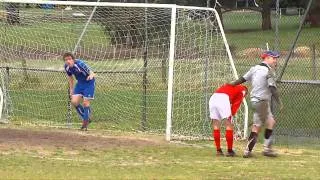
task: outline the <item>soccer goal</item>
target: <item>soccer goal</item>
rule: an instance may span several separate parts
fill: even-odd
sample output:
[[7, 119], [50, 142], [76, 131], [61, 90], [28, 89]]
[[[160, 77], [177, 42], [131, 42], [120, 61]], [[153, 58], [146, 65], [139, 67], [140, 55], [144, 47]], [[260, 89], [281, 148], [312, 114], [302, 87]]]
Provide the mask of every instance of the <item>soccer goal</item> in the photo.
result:
[[[212, 135], [208, 109], [208, 102], [213, 90], [222, 84], [238, 77], [225, 35], [217, 12], [211, 8], [190, 7], [162, 4], [120, 3], [96, 2], [22, 0], [3, 0], [0, 4], [1, 17], [0, 22], [0, 53], [1, 71], [5, 95], [3, 104], [8, 104], [3, 110], [12, 122], [59, 126], [63, 126], [66, 122], [73, 127], [80, 123], [76, 114], [70, 107], [68, 97], [66, 76], [63, 70], [62, 54], [67, 51], [74, 52], [76, 56], [88, 63], [97, 75], [95, 100], [92, 101], [93, 123], [90, 128], [98, 128], [114, 130], [155, 132], [165, 134], [167, 140], [178, 138], [208, 138]], [[235, 120], [237, 137], [245, 137], [247, 128], [247, 107], [244, 103]]]

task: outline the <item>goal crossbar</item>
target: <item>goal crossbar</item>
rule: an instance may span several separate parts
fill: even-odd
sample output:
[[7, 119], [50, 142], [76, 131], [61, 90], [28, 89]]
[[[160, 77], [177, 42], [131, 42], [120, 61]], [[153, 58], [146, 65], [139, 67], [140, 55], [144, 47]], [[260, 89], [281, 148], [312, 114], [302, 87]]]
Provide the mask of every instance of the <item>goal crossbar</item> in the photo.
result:
[[99, 6], [118, 7], [131, 7], [150, 8], [170, 8], [170, 9], [174, 7], [179, 8], [189, 9], [208, 10], [212, 11], [214, 9], [212, 8], [205, 7], [187, 6], [182, 6], [174, 4], [160, 4], [140, 3], [127, 3], [107, 2], [92, 2], [72, 1], [49, 1], [29, 0], [28, 1], [22, 0], [3, 0], [0, 2], [13, 3], [22, 3], [37, 4], [41, 3], [42, 4], [63, 5], [79, 6]]

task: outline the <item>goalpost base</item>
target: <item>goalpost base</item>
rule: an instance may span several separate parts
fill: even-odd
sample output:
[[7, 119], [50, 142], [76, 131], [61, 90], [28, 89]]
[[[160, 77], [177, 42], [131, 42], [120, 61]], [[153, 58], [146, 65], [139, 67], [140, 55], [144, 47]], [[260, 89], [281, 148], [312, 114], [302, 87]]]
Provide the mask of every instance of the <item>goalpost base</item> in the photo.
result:
[[6, 119], [0, 119], [0, 124], [9, 124], [9, 121]]

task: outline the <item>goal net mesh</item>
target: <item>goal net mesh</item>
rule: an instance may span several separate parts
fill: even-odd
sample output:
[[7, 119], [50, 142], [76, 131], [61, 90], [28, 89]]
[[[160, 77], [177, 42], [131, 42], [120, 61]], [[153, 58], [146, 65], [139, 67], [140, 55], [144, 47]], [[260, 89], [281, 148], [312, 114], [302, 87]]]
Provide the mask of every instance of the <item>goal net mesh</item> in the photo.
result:
[[[85, 61], [97, 75], [95, 98], [91, 103], [93, 114], [91, 128], [133, 131], [143, 131], [164, 133], [166, 126], [166, 119], [168, 80], [168, 69], [170, 49], [170, 33], [172, 18], [172, 6], [154, 5], [103, 3], [96, 4], [81, 2], [59, 2], [50, 4], [36, 3], [20, 3], [4, 2], [0, 3], [0, 45], [1, 85], [4, 97], [2, 117], [6, 117], [15, 123], [51, 126], [63, 126], [68, 125], [78, 127], [80, 121], [75, 111], [70, 106], [67, 81], [63, 68], [64, 62], [61, 56], [66, 52], [74, 52], [76, 57]], [[216, 14], [212, 10], [183, 7], [177, 6], [175, 29], [172, 126], [172, 135], [176, 137], [210, 137], [211, 131], [208, 108], [208, 102], [212, 93], [218, 86], [235, 78], [221, 29], [218, 25]], [[244, 112], [242, 107], [240, 112], [236, 119], [237, 133], [243, 133]]]

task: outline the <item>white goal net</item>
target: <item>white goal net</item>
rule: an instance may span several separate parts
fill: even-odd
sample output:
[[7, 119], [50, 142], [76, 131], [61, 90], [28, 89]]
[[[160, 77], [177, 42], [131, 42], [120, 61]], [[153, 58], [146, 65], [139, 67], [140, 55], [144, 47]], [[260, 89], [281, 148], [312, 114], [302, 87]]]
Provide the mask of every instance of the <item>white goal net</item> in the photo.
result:
[[[62, 55], [66, 52], [74, 52], [77, 58], [84, 60], [97, 75], [95, 100], [92, 102], [93, 122], [90, 128], [132, 131], [144, 131], [160, 133], [167, 133], [167, 139], [176, 138], [207, 138], [211, 136], [211, 127], [208, 115], [208, 101], [214, 89], [224, 83], [235, 79], [237, 75], [229, 49], [219, 18], [215, 10], [208, 8], [187, 7], [172, 5], [94, 2], [19, 0], [2, 0], [0, 4], [0, 61], [1, 85], [3, 100], [2, 116], [7, 118], [13, 123], [53, 126], [63, 126], [68, 125], [77, 127], [80, 122], [75, 112], [70, 106], [68, 97], [66, 76], [63, 70], [63, 64]], [[236, 120], [237, 134], [243, 137], [245, 129], [246, 106], [242, 106]]]

